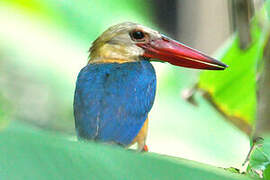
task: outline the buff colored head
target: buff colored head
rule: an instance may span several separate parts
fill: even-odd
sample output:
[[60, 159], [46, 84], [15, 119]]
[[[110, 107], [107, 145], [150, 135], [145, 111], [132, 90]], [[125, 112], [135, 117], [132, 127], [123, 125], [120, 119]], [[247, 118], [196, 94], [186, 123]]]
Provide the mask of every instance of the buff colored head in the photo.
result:
[[129, 22], [125, 22], [113, 26], [108, 29], [104, 32], [94, 41], [90, 50], [90, 58], [89, 63], [102, 63], [111, 62], [109, 60], [117, 60], [117, 62], [131, 62], [138, 61], [142, 59], [156, 59], [168, 62], [174, 65], [192, 68], [214, 70], [224, 70], [227, 66], [221, 62], [214, 59], [198, 51], [178, 42], [168, 38], [157, 31], [151, 29], [136, 23]]

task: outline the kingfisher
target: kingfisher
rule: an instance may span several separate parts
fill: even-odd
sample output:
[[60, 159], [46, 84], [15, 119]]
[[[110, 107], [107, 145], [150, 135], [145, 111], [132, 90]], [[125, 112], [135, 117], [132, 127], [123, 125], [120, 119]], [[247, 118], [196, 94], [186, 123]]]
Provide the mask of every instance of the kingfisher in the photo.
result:
[[127, 148], [136, 143], [138, 151], [147, 151], [146, 139], [148, 128], [148, 115], [153, 105], [156, 91], [156, 73], [150, 61], [160, 61], [167, 62], [173, 65], [197, 69], [218, 70], [223, 70], [228, 66], [223, 63], [183, 44], [167, 37], [159, 32], [139, 24], [131, 22], [124, 22], [119, 24], [112, 26], [102, 33], [92, 44], [89, 50], [89, 59], [88, 63], [80, 72], [77, 79], [74, 100], [74, 114], [76, 131], [79, 139], [90, 140], [106, 143], [119, 145]]

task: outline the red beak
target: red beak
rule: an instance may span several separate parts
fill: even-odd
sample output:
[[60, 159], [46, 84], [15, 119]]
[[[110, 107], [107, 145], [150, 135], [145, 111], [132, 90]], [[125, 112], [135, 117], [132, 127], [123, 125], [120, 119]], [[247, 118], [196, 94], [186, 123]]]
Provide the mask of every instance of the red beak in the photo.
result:
[[208, 56], [198, 51], [178, 42], [168, 38], [164, 36], [162, 36], [162, 38], [150, 41], [149, 43], [137, 43], [137, 45], [145, 50], [143, 56], [149, 58], [153, 58], [162, 60], [170, 63], [177, 66], [181, 66], [191, 68], [201, 69], [214, 70], [223, 70], [228, 66], [223, 63]]

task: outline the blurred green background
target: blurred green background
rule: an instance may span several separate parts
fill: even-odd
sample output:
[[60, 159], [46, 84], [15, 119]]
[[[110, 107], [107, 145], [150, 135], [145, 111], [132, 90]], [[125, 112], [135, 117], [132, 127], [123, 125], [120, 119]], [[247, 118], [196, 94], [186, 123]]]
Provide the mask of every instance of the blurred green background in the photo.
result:
[[[56, 131], [75, 138], [73, 111], [73, 96], [77, 74], [80, 70], [87, 63], [88, 51], [92, 41], [111, 25], [124, 21], [134, 21], [158, 30], [180, 41], [214, 56], [215, 52], [232, 34], [227, 2], [211, 0], [207, 1], [191, 1], [187, 0], [179, 1], [170, 1], [116, 0], [112, 1], [104, 0], [98, 0], [94, 1], [88, 0], [77, 1], [73, 0], [61, 0], [57, 1], [51, 0], [0, 0], [0, 7], [0, 130], [4, 130], [15, 126], [21, 122], [51, 132]], [[147, 141], [149, 151], [198, 161], [222, 167], [240, 167], [249, 149], [249, 137], [229, 122], [207, 101], [199, 94], [194, 95], [199, 106], [193, 106], [181, 97], [184, 90], [191, 87], [197, 82], [199, 71], [172, 66], [168, 64], [153, 63], [157, 73], [158, 83], [156, 99], [150, 115], [149, 134]]]

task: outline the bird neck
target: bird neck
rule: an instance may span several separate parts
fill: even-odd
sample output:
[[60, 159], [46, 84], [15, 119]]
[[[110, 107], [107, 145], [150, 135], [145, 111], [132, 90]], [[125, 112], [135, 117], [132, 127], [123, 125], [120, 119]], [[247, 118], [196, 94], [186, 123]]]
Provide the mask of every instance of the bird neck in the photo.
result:
[[136, 62], [140, 60], [140, 59], [138, 55], [140, 53], [136, 52], [136, 49], [126, 47], [122, 45], [110, 44], [93, 44], [93, 45], [90, 50], [90, 59], [88, 63], [111, 63], [115, 62], [117, 63]]

